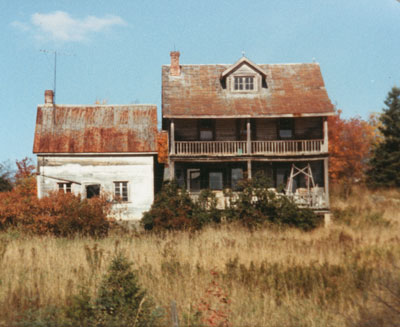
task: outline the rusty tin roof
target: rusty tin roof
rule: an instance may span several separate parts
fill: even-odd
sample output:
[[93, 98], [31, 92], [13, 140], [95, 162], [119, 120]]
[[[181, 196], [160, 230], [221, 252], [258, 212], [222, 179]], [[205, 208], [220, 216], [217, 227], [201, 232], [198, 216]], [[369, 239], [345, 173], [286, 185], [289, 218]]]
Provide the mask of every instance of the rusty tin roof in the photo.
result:
[[58, 105], [46, 104], [38, 106], [33, 152], [38, 153], [110, 153], [143, 152], [157, 152], [157, 105]]
[[221, 82], [222, 74], [233, 65], [181, 65], [181, 76], [170, 76], [170, 65], [163, 65], [162, 70], [162, 106], [163, 118], [175, 118], [252, 117], [296, 116], [317, 115], [321, 116], [333, 114], [334, 108], [326, 91], [321, 73], [319, 64], [315, 63], [300, 64], [267, 64], [257, 65], [266, 75], [267, 88], [263, 88], [258, 92], [243, 94], [236, 94], [223, 87]]

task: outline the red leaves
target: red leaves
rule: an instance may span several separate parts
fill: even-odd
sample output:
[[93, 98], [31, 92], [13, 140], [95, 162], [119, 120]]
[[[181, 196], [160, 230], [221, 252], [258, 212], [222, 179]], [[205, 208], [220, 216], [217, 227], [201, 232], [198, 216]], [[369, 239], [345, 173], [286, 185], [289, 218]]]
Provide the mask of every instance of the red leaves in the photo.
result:
[[364, 173], [367, 167], [368, 161], [370, 155], [371, 147], [376, 138], [376, 128], [368, 122], [358, 117], [347, 119], [340, 118], [341, 113], [340, 109], [335, 116], [329, 117], [329, 150], [330, 154], [329, 169], [330, 179], [335, 183], [352, 183], [364, 180]]
[[198, 306], [198, 310], [202, 317], [203, 323], [207, 326], [224, 327], [228, 327], [232, 326], [229, 320], [229, 315], [230, 311], [229, 308], [230, 300], [227, 293], [223, 289], [216, 280], [218, 278], [218, 274], [215, 270], [211, 270], [211, 275], [213, 276], [213, 280], [210, 283], [205, 291], [205, 295], [200, 299]]

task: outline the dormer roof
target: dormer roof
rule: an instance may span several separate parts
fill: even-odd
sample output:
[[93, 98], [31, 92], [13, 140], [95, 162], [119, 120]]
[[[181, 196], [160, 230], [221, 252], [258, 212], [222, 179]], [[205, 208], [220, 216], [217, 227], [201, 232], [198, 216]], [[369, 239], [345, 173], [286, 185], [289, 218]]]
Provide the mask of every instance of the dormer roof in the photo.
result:
[[247, 65], [251, 68], [257, 72], [265, 78], [266, 76], [266, 74], [259, 65], [256, 64], [249, 60], [247, 57], [244, 56], [241, 58], [235, 63], [224, 71], [223, 71], [221, 75], [221, 79], [225, 78], [232, 73], [238, 69], [243, 65]]

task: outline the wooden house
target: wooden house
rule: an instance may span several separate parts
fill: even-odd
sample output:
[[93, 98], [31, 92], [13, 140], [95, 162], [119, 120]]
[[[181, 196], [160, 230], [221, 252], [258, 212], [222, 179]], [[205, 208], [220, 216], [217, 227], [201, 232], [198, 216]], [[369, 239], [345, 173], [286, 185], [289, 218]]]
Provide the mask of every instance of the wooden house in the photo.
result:
[[234, 64], [184, 65], [179, 63], [180, 52], [172, 51], [171, 56], [171, 64], [162, 66], [162, 121], [163, 129], [169, 132], [169, 160], [170, 178], [175, 179], [193, 195], [207, 188], [221, 194], [224, 189], [237, 190], [239, 181], [244, 178], [252, 178], [261, 172], [270, 179], [272, 188], [278, 192], [283, 191], [301, 204], [320, 210], [329, 209], [328, 156], [328, 131], [327, 116], [334, 114], [334, 109], [325, 88], [319, 64], [315, 63], [287, 64], [255, 64], [244, 56]]
[[53, 91], [49, 90], [45, 92], [45, 104], [38, 106], [33, 152], [37, 155], [37, 186], [39, 198], [53, 191], [71, 192], [86, 198], [103, 194], [113, 201], [113, 216], [122, 219], [140, 219], [143, 212], [149, 210], [154, 198], [154, 193], [157, 186], [157, 109], [155, 105], [62, 105], [53, 103]]

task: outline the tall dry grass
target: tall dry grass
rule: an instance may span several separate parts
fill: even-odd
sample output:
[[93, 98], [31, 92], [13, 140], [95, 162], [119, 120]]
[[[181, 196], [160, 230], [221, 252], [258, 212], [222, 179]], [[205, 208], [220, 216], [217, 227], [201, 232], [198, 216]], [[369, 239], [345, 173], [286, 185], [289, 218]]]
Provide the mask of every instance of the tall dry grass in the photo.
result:
[[[86, 238], [67, 239], [48, 237], [30, 237], [22, 235], [16, 230], [0, 235], [0, 325], [8, 326], [29, 309], [68, 305], [71, 296], [84, 287], [94, 295], [112, 257], [119, 251], [123, 251], [133, 263], [138, 272], [140, 282], [157, 305], [165, 309], [165, 321], [170, 322], [169, 311], [171, 301], [176, 301], [181, 326], [194, 325], [200, 307], [204, 318], [214, 309], [225, 314], [230, 326], [343, 326], [350, 320], [356, 320], [360, 312], [360, 308], [373, 307], [374, 299], [371, 292], [376, 286], [382, 274], [395, 273], [400, 261], [399, 225], [400, 217], [400, 195], [397, 190], [375, 193], [362, 189], [354, 189], [349, 199], [342, 199], [338, 196], [333, 197], [332, 206], [337, 217], [329, 228], [320, 228], [310, 232], [287, 229], [270, 228], [251, 232], [238, 226], [231, 225], [207, 228], [194, 234], [183, 232], [160, 234], [140, 234], [113, 235], [101, 240]], [[223, 297], [210, 291], [210, 285], [218, 289]], [[205, 312], [203, 301], [208, 303], [210, 310]]]

